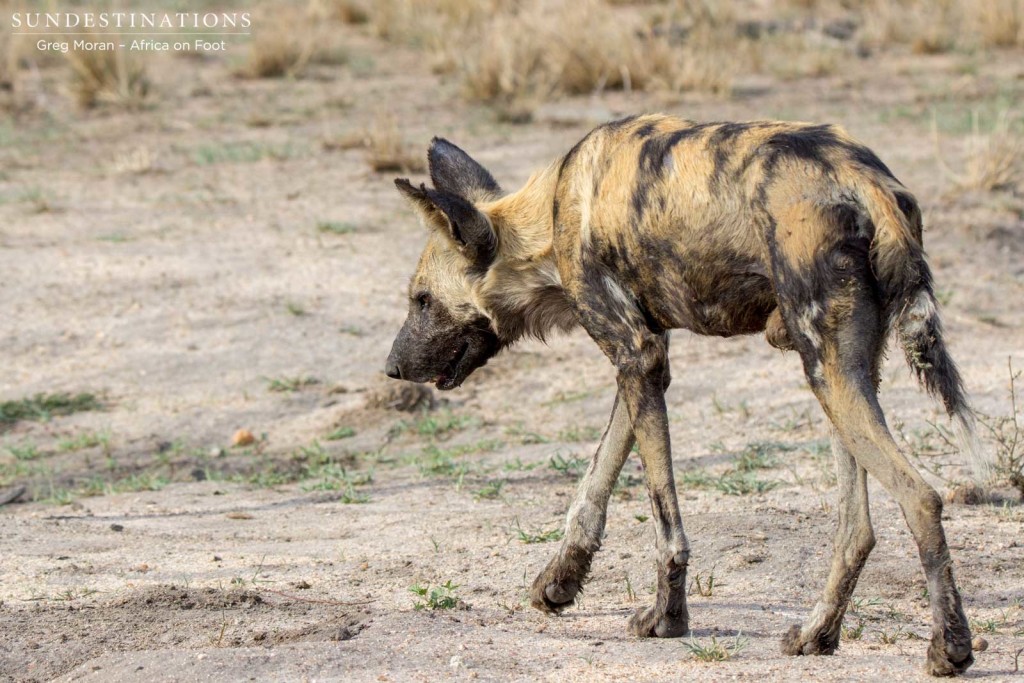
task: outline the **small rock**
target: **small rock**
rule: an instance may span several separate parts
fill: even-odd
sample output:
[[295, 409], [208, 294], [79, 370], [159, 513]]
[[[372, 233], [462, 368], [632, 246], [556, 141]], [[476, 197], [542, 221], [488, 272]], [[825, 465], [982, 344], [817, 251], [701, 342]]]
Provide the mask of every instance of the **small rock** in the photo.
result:
[[252, 432], [246, 429], [239, 429], [233, 436], [231, 442], [233, 447], [242, 447], [250, 445], [254, 443], [256, 439]]
[[124, 526], [120, 524], [114, 523], [113, 522], [110, 526], [111, 531], [120, 532], [124, 530]]
[[346, 626], [342, 626], [331, 635], [331, 640], [338, 642], [346, 641], [351, 639], [356, 636], [351, 629]]
[[973, 651], [978, 652], [982, 652], [988, 650], [988, 641], [980, 636], [976, 636], [972, 641], [971, 646]]
[[6, 489], [0, 491], [0, 506], [14, 502], [24, 494], [26, 490], [26, 488], [23, 484]]

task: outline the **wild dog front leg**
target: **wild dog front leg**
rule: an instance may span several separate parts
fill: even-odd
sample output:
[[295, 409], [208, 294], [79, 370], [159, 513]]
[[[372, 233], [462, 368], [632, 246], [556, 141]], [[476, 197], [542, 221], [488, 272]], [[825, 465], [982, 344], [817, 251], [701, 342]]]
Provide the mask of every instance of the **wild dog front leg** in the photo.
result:
[[668, 419], [661, 379], [668, 374], [667, 336], [644, 332], [637, 334], [640, 340], [637, 357], [633, 359], [620, 359], [618, 379], [619, 391], [627, 406], [643, 463], [656, 531], [658, 583], [656, 601], [652, 607], [639, 610], [630, 621], [630, 632], [641, 637], [678, 637], [688, 633], [688, 614], [686, 602], [686, 573], [689, 557], [689, 544], [684, 532], [673, 476]]
[[605, 526], [607, 506], [618, 476], [634, 444], [634, 437], [627, 409], [621, 397], [617, 394], [608, 425], [601, 442], [578, 488], [577, 495], [568, 512], [564, 540], [558, 553], [535, 579], [531, 591], [531, 603], [535, 608], [549, 612], [559, 612], [571, 604], [581, 589], [588, 573], [594, 553], [599, 549]]

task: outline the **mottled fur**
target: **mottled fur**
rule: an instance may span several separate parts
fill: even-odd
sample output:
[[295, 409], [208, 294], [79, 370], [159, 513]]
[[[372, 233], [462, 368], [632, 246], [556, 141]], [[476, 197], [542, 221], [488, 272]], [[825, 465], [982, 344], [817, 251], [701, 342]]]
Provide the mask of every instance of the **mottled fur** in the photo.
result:
[[630, 117], [599, 127], [515, 193], [503, 194], [491, 175], [452, 143], [435, 139], [429, 155], [433, 188], [396, 182], [432, 231], [410, 288], [410, 314], [388, 358], [388, 375], [452, 388], [501, 349], [522, 338], [582, 326], [617, 367], [618, 392], [609, 425], [570, 510], [563, 547], [533, 583], [533, 606], [556, 613], [572, 603], [583, 585], [603, 533], [608, 500], [620, 469], [636, 441], [644, 465], [657, 537], [659, 579], [655, 604], [635, 614], [629, 628], [639, 636], [678, 637], [689, 630], [685, 585], [689, 551], [676, 496], [664, 395], [669, 382], [668, 330], [683, 328], [704, 335], [726, 336], [764, 332], [771, 345], [799, 352], [809, 382], [831, 421], [840, 492], [839, 521], [831, 572], [823, 595], [805, 625], [787, 634], [783, 649], [790, 654], [829, 654], [837, 648], [842, 617], [873, 543], [865, 478], [870, 472], [898, 501], [917, 542], [929, 587], [935, 622], [927, 669], [937, 675], [961, 672], [971, 664], [970, 640], [940, 519], [942, 501], [900, 452], [889, 433], [876, 398], [880, 359], [889, 333], [896, 328], [913, 369], [970, 438], [973, 423], [959, 375], [945, 347], [921, 239], [921, 216], [914, 198], [874, 153], [834, 126], [778, 122], [696, 124], [664, 115]]

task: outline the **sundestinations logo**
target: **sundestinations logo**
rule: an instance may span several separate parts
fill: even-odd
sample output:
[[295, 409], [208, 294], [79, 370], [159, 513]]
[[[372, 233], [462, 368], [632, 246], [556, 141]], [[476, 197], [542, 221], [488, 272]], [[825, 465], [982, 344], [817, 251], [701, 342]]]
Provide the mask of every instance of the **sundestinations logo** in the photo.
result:
[[227, 42], [222, 36], [249, 35], [252, 27], [251, 12], [211, 12], [56, 11], [52, 12], [12, 12], [9, 26], [14, 34], [25, 35], [50, 36], [36, 41], [36, 50], [66, 53], [70, 51], [112, 51], [118, 49], [141, 52], [176, 51], [183, 52], [214, 52], [227, 50]]
[[251, 27], [251, 14], [247, 12], [217, 13], [179, 12], [170, 13], [109, 11], [98, 12], [13, 12], [11, 18], [11, 29], [23, 29], [67, 30], [74, 29], [179, 29], [247, 29]]

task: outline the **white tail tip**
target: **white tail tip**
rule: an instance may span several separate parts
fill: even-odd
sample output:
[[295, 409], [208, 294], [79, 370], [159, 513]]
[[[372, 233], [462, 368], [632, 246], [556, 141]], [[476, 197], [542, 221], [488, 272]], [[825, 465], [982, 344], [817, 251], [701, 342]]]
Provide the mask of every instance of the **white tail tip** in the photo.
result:
[[969, 409], [963, 409], [954, 416], [953, 423], [953, 429], [962, 452], [966, 457], [972, 473], [972, 478], [976, 484], [983, 486], [991, 483], [995, 475], [995, 468], [991, 458], [977, 436], [975, 417]]

